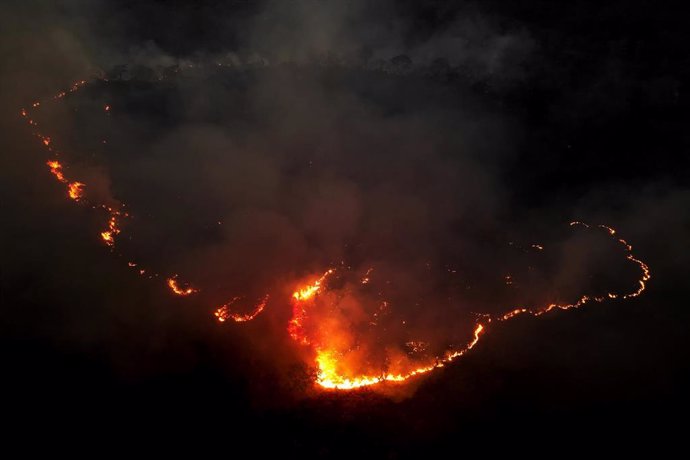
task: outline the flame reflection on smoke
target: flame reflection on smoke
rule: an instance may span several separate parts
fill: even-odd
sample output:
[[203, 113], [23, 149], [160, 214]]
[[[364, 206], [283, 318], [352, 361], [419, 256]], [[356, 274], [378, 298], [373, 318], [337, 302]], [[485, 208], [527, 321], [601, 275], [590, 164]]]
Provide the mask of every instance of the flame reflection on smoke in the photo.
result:
[[[415, 376], [428, 373], [445, 365], [466, 354], [475, 347], [491, 323], [503, 322], [522, 315], [541, 316], [552, 311], [578, 308], [586, 304], [599, 303], [607, 299], [630, 299], [642, 294], [651, 275], [649, 267], [632, 252], [632, 246], [625, 240], [617, 236], [616, 229], [603, 225], [593, 226], [578, 221], [570, 224], [594, 230], [603, 230], [623, 248], [627, 260], [639, 269], [640, 276], [634, 289], [626, 292], [609, 292], [599, 295], [581, 295], [575, 302], [514, 307], [501, 314], [480, 314], [464, 344], [430, 357], [426, 341], [414, 339], [405, 341], [407, 353], [388, 353], [386, 365], [372, 371], [376, 366], [360, 364], [367, 361], [367, 351], [348, 329], [348, 321], [355, 321], [351, 316], [341, 322], [331, 303], [342, 301], [329, 294], [335, 292], [328, 285], [330, 280], [338, 275], [340, 268], [330, 268], [296, 287], [290, 299], [292, 314], [287, 326], [289, 338], [310, 351], [317, 373], [316, 383], [323, 388], [347, 390], [388, 382], [403, 382]], [[54, 139], [39, 131], [37, 122], [31, 117], [30, 110], [22, 109], [20, 113], [51, 158], [46, 163], [53, 178], [65, 187], [67, 196], [73, 201], [88, 205], [106, 214], [106, 223], [100, 234], [101, 241], [113, 251], [116, 245], [116, 239], [122, 232], [121, 223], [131, 217], [122, 203], [115, 205], [93, 201], [86, 183], [71, 177], [71, 171], [62, 160]], [[269, 298], [267, 294], [252, 305], [244, 314], [236, 311], [240, 297], [236, 297], [214, 310], [213, 314], [219, 322], [233, 321], [239, 323], [252, 321], [265, 310]], [[181, 281], [176, 274], [161, 277], [174, 295], [185, 297], [198, 293], [199, 289]], [[385, 316], [390, 307], [389, 299], [378, 299], [372, 313], [363, 320], [367, 327], [375, 329], [380, 327], [381, 316]], [[358, 276], [357, 283], [366, 288], [372, 288], [376, 274], [371, 266]], [[88, 84], [82, 79], [53, 97], [52, 101], [59, 101]], [[136, 269], [139, 274], [153, 279], [159, 276], [156, 272], [140, 267], [139, 262], [129, 261], [128, 266]], [[515, 283], [513, 275], [504, 275], [504, 284], [513, 287]], [[529, 246], [536, 251], [544, 252], [544, 245], [534, 243]], [[103, 111], [109, 116], [112, 112], [110, 104], [103, 106]], [[43, 107], [39, 101], [32, 104], [33, 111]]]

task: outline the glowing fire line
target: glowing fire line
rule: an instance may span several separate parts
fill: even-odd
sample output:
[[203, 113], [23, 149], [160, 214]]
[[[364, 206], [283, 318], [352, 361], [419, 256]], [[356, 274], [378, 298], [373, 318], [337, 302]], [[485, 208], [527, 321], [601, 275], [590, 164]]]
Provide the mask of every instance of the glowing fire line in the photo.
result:
[[[65, 184], [67, 196], [72, 200], [81, 204], [89, 204], [86, 195], [86, 183], [70, 179], [66, 176], [64, 164], [58, 158], [61, 154], [56, 150], [54, 140], [38, 130], [38, 124], [31, 116], [29, 109], [23, 108], [19, 111], [21, 116], [32, 129], [32, 135], [39, 139], [42, 146], [47, 150], [51, 157], [46, 163], [52, 176], [60, 183]], [[121, 232], [120, 221], [124, 218], [130, 218], [130, 214], [122, 210], [126, 205], [122, 204], [117, 208], [104, 203], [91, 204], [92, 209], [100, 209], [107, 213], [107, 226], [99, 235], [104, 244], [114, 251], [116, 243], [116, 238]], [[238, 322], [245, 322], [254, 319], [264, 310], [268, 296], [258, 304], [254, 311], [247, 314], [241, 314], [231, 313], [228, 303], [216, 311], [215, 315], [221, 322], [228, 318]], [[187, 284], [179, 282], [176, 274], [168, 277], [164, 277], [167, 286], [173, 294], [184, 297], [199, 293], [198, 289]], [[88, 84], [87, 80], [80, 80], [71, 85], [67, 90], [59, 92], [47, 101], [57, 102], [69, 95], [76, 92]], [[137, 267], [137, 273], [150, 279], [159, 278], [159, 274], [141, 267], [137, 263], [130, 260], [126, 264], [131, 268]], [[38, 109], [43, 105], [39, 100], [31, 104], [31, 109]], [[112, 108], [110, 104], [103, 106], [105, 114], [110, 114]], [[222, 309], [222, 314], [218, 312]]]
[[187, 296], [198, 292], [198, 290], [194, 288], [190, 287], [181, 287], [178, 283], [176, 279], [177, 275], [174, 276], [166, 280], [168, 286], [173, 293], [179, 296]]
[[[646, 289], [646, 283], [651, 277], [649, 266], [633, 255], [631, 245], [621, 237], [615, 239], [626, 249], [626, 258], [637, 265], [641, 272], [637, 289], [626, 294], [612, 293], [595, 297], [584, 295], [577, 302], [566, 304], [550, 304], [542, 308], [526, 307], [516, 308], [499, 316], [482, 315], [483, 319], [475, 324], [472, 339], [460, 350], [450, 351], [438, 358], [431, 364], [419, 367], [405, 373], [374, 375], [365, 375], [349, 378], [339, 373], [337, 369], [339, 361], [337, 351], [313, 344], [305, 333], [303, 324], [308, 315], [308, 311], [315, 297], [321, 290], [326, 279], [336, 271], [331, 268], [315, 281], [299, 288], [293, 294], [293, 316], [288, 326], [288, 331], [292, 339], [305, 346], [313, 345], [316, 365], [318, 369], [316, 383], [325, 389], [349, 390], [387, 382], [402, 382], [418, 375], [428, 373], [447, 364], [469, 352], [478, 343], [488, 324], [495, 320], [503, 322], [524, 314], [538, 317], [557, 309], [563, 310], [574, 309], [592, 302], [600, 303], [607, 299], [627, 299], [639, 296]], [[605, 230], [610, 236], [615, 237], [617, 230], [605, 225], [599, 225], [595, 227]], [[591, 225], [580, 222], [571, 222], [571, 226], [579, 225], [591, 229]], [[368, 275], [361, 282], [366, 285], [369, 281]]]
[[[38, 123], [32, 118], [28, 109], [20, 109], [20, 114], [32, 129], [32, 134], [40, 140], [42, 145], [48, 152], [52, 158], [46, 162], [51, 174], [59, 182], [65, 184], [67, 195], [72, 200], [81, 204], [89, 204], [86, 195], [86, 184], [80, 181], [69, 179], [65, 173], [64, 163], [57, 159], [60, 155], [52, 138], [44, 134], [38, 130]], [[117, 208], [105, 203], [90, 204], [93, 209], [99, 209], [107, 212], [107, 227], [98, 234], [105, 245], [114, 250], [117, 236], [121, 233], [120, 223], [121, 219], [132, 217], [121, 209], [126, 205], [122, 204]], [[178, 296], [186, 296], [197, 293], [198, 289], [187, 285], [183, 288], [177, 279], [177, 275], [165, 278], [169, 290]], [[79, 80], [73, 84], [66, 90], [58, 93], [47, 101], [58, 102], [70, 94], [74, 93], [88, 84], [87, 80]], [[142, 276], [146, 275], [151, 279], [160, 277], [158, 273], [151, 272], [143, 268], [137, 268], [138, 273]], [[42, 103], [38, 101], [31, 104], [32, 109], [37, 109], [41, 107]], [[138, 267], [137, 263], [130, 261], [126, 263], [130, 267]], [[111, 105], [105, 105], [104, 112], [110, 113]]]
[[[475, 347], [491, 322], [506, 321], [521, 315], [531, 315], [537, 317], [555, 310], [566, 310], [580, 307], [588, 303], [598, 303], [608, 299], [627, 299], [639, 296], [646, 289], [646, 282], [651, 278], [650, 267], [632, 253], [632, 247], [626, 240], [616, 237], [616, 229], [603, 225], [597, 225], [626, 248], [626, 258], [640, 268], [642, 275], [638, 281], [636, 290], [626, 293], [609, 293], [603, 296], [592, 297], [585, 295], [575, 302], [568, 304], [551, 304], [542, 308], [520, 307], [498, 316], [483, 315], [481, 320], [475, 324], [472, 339], [461, 349], [448, 352], [430, 364], [400, 374], [365, 375], [349, 378], [337, 373], [338, 354], [333, 350], [312, 344], [304, 331], [304, 322], [308, 318], [310, 304], [321, 290], [325, 281], [336, 270], [330, 269], [312, 283], [297, 289], [292, 296], [292, 317], [288, 324], [288, 333], [292, 339], [303, 345], [314, 347], [315, 361], [318, 368], [316, 383], [326, 389], [353, 389], [386, 382], [401, 382], [441, 367], [466, 354]], [[28, 109], [21, 109], [20, 113], [32, 130], [32, 134], [37, 137], [53, 159], [45, 162], [56, 181], [65, 184], [67, 194], [70, 199], [81, 204], [88, 204], [86, 183], [66, 177], [64, 166], [57, 158], [61, 154], [56, 150], [54, 140], [38, 131], [38, 123], [32, 119]], [[104, 210], [108, 215], [107, 228], [100, 233], [101, 240], [113, 251], [117, 237], [121, 232], [120, 218], [130, 218], [129, 214], [123, 211], [124, 203], [118, 208], [105, 204], [94, 204], [91, 208]], [[233, 313], [230, 308], [239, 298], [234, 299], [215, 310], [214, 315], [220, 323], [231, 319], [236, 322], [251, 321], [264, 311], [268, 299], [266, 295], [251, 312], [245, 314]], [[164, 278], [170, 291], [179, 296], [187, 296], [200, 292], [196, 288], [178, 282], [177, 275]], [[81, 80], [50, 98], [57, 102], [87, 85], [87, 80]], [[140, 275], [155, 279], [160, 275], [140, 267], [137, 263], [130, 261], [126, 265], [136, 269]], [[369, 282], [370, 269], [361, 281], [364, 285]], [[31, 108], [36, 109], [41, 108], [41, 102], [33, 102]], [[577, 222], [570, 224], [593, 228], [589, 224]], [[544, 247], [534, 243], [531, 247], [541, 251]], [[108, 115], [111, 111], [110, 104], [103, 108]]]
[[231, 312], [230, 308], [234, 303], [240, 299], [240, 297], [236, 297], [216, 310], [214, 314], [218, 321], [222, 323], [230, 319], [235, 322], [247, 322], [252, 320], [262, 313], [268, 301], [269, 297], [267, 294], [255, 307], [253, 311], [244, 314]]

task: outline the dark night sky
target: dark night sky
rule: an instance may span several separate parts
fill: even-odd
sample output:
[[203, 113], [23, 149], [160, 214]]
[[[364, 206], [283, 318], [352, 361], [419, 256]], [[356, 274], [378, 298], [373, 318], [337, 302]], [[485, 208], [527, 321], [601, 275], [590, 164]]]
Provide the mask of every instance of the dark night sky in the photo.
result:
[[[452, 446], [462, 452], [510, 448], [506, 438], [531, 451], [540, 436], [564, 448], [586, 448], [605, 438], [614, 450], [678, 441], [689, 379], [687, 268], [690, 227], [688, 33], [678, 2], [416, 1], [349, 2], [271, 1], [9, 1], [0, 5], [0, 172], [0, 331], [4, 414], [17, 433], [94, 434], [122, 441], [140, 439], [205, 436], [204, 445], [228, 447], [262, 431], [262, 449], [327, 458], [352, 453], [398, 458]], [[494, 327], [468, 357], [412, 384], [402, 393], [314, 394], [284, 332], [286, 305], [275, 304], [266, 317], [242, 326], [215, 324], [207, 306], [170, 297], [162, 287], [138, 278], [98, 243], [94, 214], [69, 202], [45, 170], [45, 154], [19, 117], [20, 108], [100, 69], [115, 81], [78, 93], [65, 107], [82, 109], [105, 100], [113, 103], [110, 150], [98, 150], [75, 161], [105, 190], [151, 218], [135, 229], [146, 237], [126, 248], [176, 270], [192, 272], [219, 297], [242, 282], [254, 289], [321, 268], [336, 258], [387, 260], [404, 267], [427, 257], [440, 262], [456, 252], [482, 258], [484, 245], [513, 238], [561, 238], [551, 229], [575, 219], [610, 224], [618, 228], [652, 269], [653, 278], [645, 295], [627, 302], [611, 302], [537, 319], [523, 318]], [[45, 126], [55, 126], [66, 144], [85, 152], [103, 122], [70, 110], [46, 115]], [[203, 64], [195, 71], [157, 84], [150, 75], [178, 64], [218, 61], [243, 63], [225, 72]], [[220, 216], [234, 225], [226, 234], [204, 226]], [[502, 258], [495, 253], [474, 270], [491, 274]], [[555, 280], [575, 270], [568, 262], [555, 267]], [[314, 159], [313, 177], [299, 168]]]

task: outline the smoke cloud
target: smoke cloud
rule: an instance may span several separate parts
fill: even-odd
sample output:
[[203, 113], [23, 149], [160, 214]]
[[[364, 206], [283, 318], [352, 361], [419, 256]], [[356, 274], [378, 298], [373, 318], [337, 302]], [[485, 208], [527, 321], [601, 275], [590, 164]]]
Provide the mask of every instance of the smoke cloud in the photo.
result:
[[[613, 121], [632, 107], [660, 111], [679, 105], [681, 81], [670, 71], [651, 76], [631, 73], [615, 47], [591, 68], [590, 78], [567, 82], [568, 72], [551, 57], [560, 44], [548, 40], [548, 32], [485, 10], [470, 2], [421, 8], [405, 2], [305, 2], [204, 2], [172, 8], [153, 2], [67, 2], [57, 6], [12, 1], [3, 16], [3, 106], [15, 110], [87, 76], [98, 75], [88, 87], [37, 113], [37, 119], [64, 153], [71, 173], [87, 184], [86, 191], [95, 202], [125, 203], [133, 218], [124, 223], [112, 264], [134, 260], [166, 277], [174, 274], [202, 290], [192, 303], [200, 318], [239, 295], [235, 308], [245, 313], [268, 294], [267, 310], [249, 333], [228, 328], [216, 341], [252, 342], [252, 369], [275, 366], [285, 375], [303, 352], [286, 335], [294, 287], [334, 266], [344, 274], [328, 287], [323, 315], [337, 307], [319, 333], [343, 337], [343, 348], [358, 350], [347, 358], [371, 373], [401, 356], [426, 360], [469, 341], [478, 313], [498, 314], [518, 306], [577, 301], [580, 296], [629, 291], [639, 276], [614, 240], [566, 226], [571, 219], [617, 226], [634, 246], [639, 241], [668, 284], [685, 259], [658, 241], [682, 241], [688, 226], [687, 185], [677, 172], [660, 166], [649, 169], [625, 151], [636, 140]], [[11, 155], [3, 154], [2, 168], [19, 172], [0, 181], [3, 195], [14, 196], [9, 214], [24, 213], [33, 224], [29, 232], [6, 216], [4, 240], [30, 246], [45, 229], [46, 207], [59, 206], [59, 192], [42, 180], [40, 149], [26, 146], [33, 140], [3, 118]], [[130, 325], [141, 321], [138, 309], [153, 308], [148, 323], [179, 332], [190, 313], [167, 319], [169, 304], [162, 293], [135, 294], [135, 307], [111, 305], [106, 319], [65, 320], [71, 331], [55, 333], [87, 344], [104, 342], [120, 373], [137, 375], [147, 372], [126, 361], [133, 351], [115, 350], [128, 334], [109, 324], [114, 314]], [[99, 217], [62, 209], [52, 216], [95, 247], [79, 246], [75, 260], [96, 265], [96, 243], [87, 239], [102, 227]], [[20, 250], [7, 249], [20, 274], [5, 274], [9, 286], [37, 268]], [[107, 272], [117, 290], [145, 290], [131, 273]], [[176, 341], [160, 336], [140, 345], [159, 351]], [[581, 133], [600, 133], [614, 124], [613, 141]], [[673, 148], [658, 154], [660, 163], [672, 161]], [[352, 287], [370, 272], [372, 285]], [[203, 324], [195, 334], [219, 334]], [[30, 194], [15, 192], [35, 181]], [[95, 322], [98, 333], [84, 333]]]

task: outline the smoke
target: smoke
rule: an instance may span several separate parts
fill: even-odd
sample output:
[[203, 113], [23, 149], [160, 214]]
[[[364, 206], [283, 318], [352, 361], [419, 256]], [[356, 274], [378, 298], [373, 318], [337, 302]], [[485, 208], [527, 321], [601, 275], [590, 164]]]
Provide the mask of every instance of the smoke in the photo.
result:
[[[633, 199], [635, 187], [619, 177], [589, 180], [578, 169], [552, 166], [571, 157], [567, 151], [548, 151], [531, 137], [533, 118], [521, 110], [521, 90], [553, 71], [529, 26], [489, 15], [469, 3], [446, 9], [438, 4], [429, 18], [401, 2], [270, 2], [251, 4], [210, 2], [173, 11], [156, 3], [69, 2], [63, 7], [11, 5], [3, 22], [10, 26], [3, 48], [8, 106], [16, 107], [100, 69], [107, 78], [41, 114], [41, 121], [66, 153], [73, 173], [85, 181], [88, 193], [99, 201], [126, 203], [134, 218], [126, 223], [116, 251], [165, 275], [176, 275], [202, 290], [193, 306], [211, 315], [214, 308], [240, 296], [238, 308], [248, 312], [256, 299], [270, 297], [256, 345], [281, 361], [295, 360], [285, 333], [290, 295], [296, 284], [333, 266], [346, 272], [352, 285], [372, 267], [372, 287], [359, 298], [347, 297], [348, 284], [329, 290], [342, 321], [327, 323], [320, 333], [344, 337], [342, 348], [355, 349], [366, 372], [424, 342], [425, 359], [468, 341], [476, 313], [498, 313], [514, 306], [577, 300], [579, 295], [623, 289], [636, 279], [615, 245], [568, 232], [567, 221], [573, 218], [622, 225], [631, 242], [651, 240], [657, 229], [645, 216], [661, 206], [661, 216], [684, 215], [685, 188], [657, 177]], [[375, 331], [367, 329], [383, 298], [391, 305]], [[570, 95], [553, 103], [561, 122], [568, 119]], [[584, 88], [605, 86], [611, 78], [608, 66]], [[611, 103], [603, 117], [615, 116], [626, 107]], [[568, 186], [575, 175], [588, 192]], [[22, 176], [36, 177], [37, 171], [25, 165]], [[14, 191], [17, 179], [8, 179], [2, 188]], [[592, 160], [585, 168], [614, 168]], [[97, 233], [98, 222], [83, 233]], [[125, 287], [136, 282], [122, 275]], [[635, 80], [624, 91], [637, 91]], [[35, 194], [51, 197], [50, 188]], [[563, 177], [564, 187], [552, 185]]]

